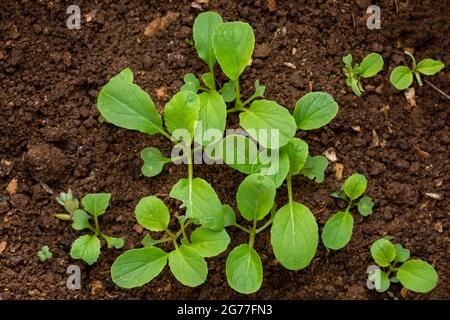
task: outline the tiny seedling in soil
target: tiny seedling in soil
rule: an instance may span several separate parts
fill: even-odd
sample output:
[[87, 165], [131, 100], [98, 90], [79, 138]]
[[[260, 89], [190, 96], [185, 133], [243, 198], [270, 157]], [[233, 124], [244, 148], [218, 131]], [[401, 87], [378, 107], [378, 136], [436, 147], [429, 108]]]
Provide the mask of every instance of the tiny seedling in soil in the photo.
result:
[[37, 255], [40, 261], [43, 262], [47, 261], [48, 260], [52, 259], [53, 255], [48, 246], [44, 245], [37, 253]]
[[426, 293], [430, 291], [436, 286], [438, 279], [438, 275], [433, 266], [422, 260], [414, 259], [410, 259], [410, 251], [406, 249], [400, 244], [394, 244], [388, 239], [383, 238], [374, 242], [370, 249], [371, 254], [374, 260], [381, 269], [373, 269], [368, 275], [368, 280], [375, 284], [375, 289], [379, 292], [386, 292], [389, 288], [391, 283], [396, 283], [400, 282], [405, 288], [417, 293]]
[[374, 76], [382, 70], [384, 63], [383, 59], [381, 55], [376, 53], [370, 53], [362, 60], [361, 64], [355, 64], [353, 67], [353, 58], [351, 54], [344, 56], [342, 60], [344, 64], [343, 71], [346, 77], [346, 82], [347, 86], [351, 87], [355, 95], [360, 96], [364, 91], [363, 86], [361, 82], [361, 78], [369, 78]]
[[[79, 201], [73, 197], [71, 190], [67, 193], [61, 193], [57, 200], [66, 210], [69, 214], [60, 214], [54, 215], [58, 218], [65, 221], [72, 221], [72, 228], [77, 231], [88, 230], [93, 233], [84, 235], [76, 239], [72, 244], [70, 254], [73, 259], [83, 259], [87, 264], [91, 265], [97, 261], [100, 254], [100, 250], [101, 246], [100, 237], [106, 241], [108, 248], [114, 248], [119, 249], [123, 247], [124, 243], [124, 239], [109, 236], [101, 232], [99, 222], [99, 217], [105, 213], [109, 205], [111, 194], [107, 193], [93, 194], [88, 194], [81, 200], [84, 210], [79, 208]], [[91, 222], [93, 219], [93, 225]]]
[[419, 86], [423, 86], [421, 75], [431, 76], [442, 70], [446, 66], [440, 61], [427, 58], [422, 60], [417, 64], [415, 57], [409, 52], [405, 50], [405, 54], [410, 57], [412, 63], [412, 67], [406, 66], [397, 66], [391, 73], [390, 77], [390, 81], [394, 87], [398, 90], [404, 90], [408, 88], [412, 85], [414, 77], [415, 77], [419, 85]]
[[350, 210], [355, 207], [357, 207], [359, 213], [365, 217], [371, 214], [374, 204], [371, 198], [367, 196], [363, 196], [367, 186], [367, 180], [363, 175], [356, 173], [346, 179], [342, 187], [342, 193], [337, 193], [335, 192], [331, 194], [335, 198], [343, 200], [348, 204], [344, 211], [340, 211], [331, 216], [327, 221], [322, 232], [322, 240], [326, 248], [336, 250], [340, 249], [346, 246], [351, 239], [354, 220]]

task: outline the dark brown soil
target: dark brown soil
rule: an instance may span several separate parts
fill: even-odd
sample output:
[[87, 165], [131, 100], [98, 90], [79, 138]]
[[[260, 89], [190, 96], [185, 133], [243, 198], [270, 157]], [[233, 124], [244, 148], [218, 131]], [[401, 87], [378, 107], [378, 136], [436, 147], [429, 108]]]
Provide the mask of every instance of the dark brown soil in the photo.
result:
[[[200, 74], [207, 70], [185, 39], [190, 38], [193, 19], [201, 10], [191, 7], [191, 1], [78, 1], [83, 17], [81, 30], [68, 30], [65, 25], [66, 9], [73, 1], [23, 1], [1, 0], [0, 8], [0, 246], [7, 244], [0, 254], [0, 299], [136, 299], [222, 299], [245, 298], [228, 287], [224, 270], [226, 253], [208, 261], [209, 275], [206, 284], [194, 289], [180, 285], [167, 269], [150, 284], [136, 290], [121, 290], [112, 283], [108, 269], [121, 250], [104, 250], [97, 264], [91, 267], [69, 258], [70, 244], [78, 234], [67, 224], [52, 217], [61, 210], [54, 200], [55, 195], [71, 186], [78, 198], [89, 192], [112, 192], [111, 208], [101, 221], [106, 233], [126, 238], [126, 249], [138, 246], [143, 236], [135, 227], [134, 208], [140, 197], [153, 194], [167, 195], [175, 182], [187, 173], [183, 166], [168, 166], [160, 176], [151, 179], [141, 176], [139, 151], [146, 146], [157, 146], [168, 153], [171, 147], [163, 137], [151, 137], [98, 122], [95, 103], [99, 89], [115, 73], [128, 65], [134, 71], [136, 82], [150, 94], [160, 110], [181, 85], [182, 75], [191, 71]], [[257, 238], [256, 245], [264, 264], [264, 282], [261, 290], [248, 298], [273, 299], [386, 299], [387, 295], [374, 293], [365, 287], [366, 269], [372, 262], [368, 246], [379, 237], [388, 234], [411, 250], [413, 256], [433, 263], [439, 274], [439, 285], [426, 296], [406, 292], [406, 299], [449, 299], [449, 226], [450, 203], [449, 127], [450, 103], [428, 85], [416, 89], [417, 106], [411, 109], [403, 94], [394, 90], [387, 80], [390, 70], [403, 61], [403, 48], [413, 48], [418, 58], [431, 57], [450, 65], [449, 1], [414, 0], [377, 1], [382, 9], [382, 30], [367, 30], [363, 13], [371, 1], [331, 1], [277, 0], [277, 10], [269, 13], [265, 1], [211, 1], [201, 8], [218, 11], [227, 20], [245, 20], [254, 27], [257, 44], [253, 62], [243, 76], [243, 88], [251, 88], [255, 78], [268, 87], [265, 95], [292, 110], [296, 100], [312, 89], [327, 91], [339, 102], [340, 110], [335, 120], [323, 130], [298, 133], [309, 143], [313, 154], [320, 154], [331, 147], [335, 148], [339, 164], [344, 164], [344, 178], [357, 171], [369, 178], [368, 193], [376, 202], [374, 214], [364, 220], [357, 215], [353, 238], [346, 248], [328, 255], [321, 245], [311, 266], [299, 272], [288, 271], [276, 262], [270, 247], [268, 230]], [[341, 70], [341, 57], [350, 51], [357, 61], [371, 51], [379, 52], [386, 58], [384, 72], [365, 82], [381, 89], [381, 94], [371, 90], [358, 99], [346, 88]], [[314, 211], [320, 227], [339, 207], [329, 195], [343, 183], [336, 178], [333, 163], [322, 186], [299, 177], [294, 180], [295, 198]], [[223, 202], [234, 206], [235, 191], [244, 176], [225, 166], [195, 166], [195, 174], [211, 182]], [[143, 31], [150, 22], [168, 12], [180, 13], [178, 19], [152, 38], [143, 37]], [[82, 290], [66, 289], [66, 268], [73, 262], [82, 269]], [[49, 245], [56, 258], [47, 263], [39, 263], [36, 253], [42, 245]], [[450, 74], [445, 70], [429, 80], [447, 92]], [[231, 229], [232, 247], [248, 240], [239, 230]], [[17, 193], [9, 195], [6, 186], [17, 177]], [[285, 190], [280, 188], [278, 199], [280, 205], [286, 201]], [[237, 118], [233, 114], [228, 126], [236, 126]], [[400, 286], [392, 285], [393, 292], [400, 297]], [[424, 193], [437, 193], [441, 200], [428, 197]], [[169, 201], [174, 213], [179, 213], [175, 202]], [[286, 68], [285, 61], [294, 64], [298, 69]], [[86, 23], [86, 13], [93, 19]]]

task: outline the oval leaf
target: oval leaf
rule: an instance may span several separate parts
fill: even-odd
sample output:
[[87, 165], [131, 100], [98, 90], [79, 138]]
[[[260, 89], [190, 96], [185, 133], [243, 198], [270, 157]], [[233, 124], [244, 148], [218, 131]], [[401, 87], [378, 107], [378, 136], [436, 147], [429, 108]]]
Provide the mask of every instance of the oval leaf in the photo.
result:
[[406, 261], [409, 259], [410, 255], [410, 250], [403, 248], [404, 247], [400, 244], [395, 244], [396, 256], [396, 261], [401, 262], [401, 263]]
[[[280, 187], [289, 173], [290, 166], [289, 162], [289, 158], [287, 153], [283, 151], [267, 149], [259, 153], [259, 160], [252, 168], [252, 174], [259, 173], [270, 178], [273, 182], [276, 188]], [[270, 152], [270, 155], [266, 154]]]
[[289, 162], [291, 173], [295, 175], [299, 174], [306, 163], [308, 156], [309, 148], [308, 144], [304, 141], [298, 138], [291, 138], [287, 145], [283, 146], [281, 150], [286, 152], [289, 158]]
[[231, 251], [226, 260], [226, 275], [230, 287], [240, 293], [249, 294], [258, 291], [262, 284], [263, 274], [262, 264], [259, 256], [257, 252], [247, 244], [242, 244]]
[[338, 111], [338, 104], [334, 100], [332, 96], [324, 92], [313, 92], [307, 94], [297, 101], [293, 114], [298, 128], [304, 130], [316, 129], [326, 125], [335, 117]]
[[173, 251], [169, 255], [169, 265], [172, 272], [176, 279], [183, 284], [190, 287], [195, 287], [205, 282], [207, 276], [208, 270], [206, 262], [203, 257], [192, 248], [186, 245], [182, 245]]
[[194, 133], [195, 124], [198, 119], [200, 107], [200, 103], [197, 94], [190, 91], [181, 91], [174, 95], [170, 101], [166, 105], [164, 111], [164, 117], [165, 123], [170, 133], [172, 133], [178, 129], [184, 129], [188, 131], [191, 137], [193, 137]]
[[208, 65], [210, 70], [212, 70], [216, 62], [216, 58], [214, 54], [214, 50], [212, 44], [214, 33], [218, 25], [222, 24], [222, 17], [218, 13], [214, 12], [205, 12], [198, 15], [194, 22], [193, 29], [193, 37], [196, 49], [200, 58]]
[[343, 188], [345, 193], [350, 199], [354, 200], [358, 198], [365, 192], [367, 185], [367, 179], [362, 175], [357, 173], [352, 175], [348, 178], [345, 180]]
[[84, 197], [81, 201], [84, 207], [84, 209], [92, 215], [97, 217], [103, 215], [109, 205], [110, 197], [111, 199], [111, 194], [109, 193], [101, 193], [97, 194], [89, 194]]
[[73, 259], [81, 259], [85, 261], [89, 266], [96, 262], [100, 254], [100, 241], [97, 236], [92, 235], [85, 235], [78, 238], [73, 242], [71, 247], [70, 254]]
[[361, 76], [365, 78], [371, 77], [375, 75], [382, 70], [384, 63], [383, 59], [381, 55], [377, 53], [369, 53], [363, 60], [360, 65], [361, 71]]
[[89, 222], [89, 218], [88, 214], [84, 211], [80, 209], [77, 209], [74, 213], [72, 217], [73, 221], [72, 226], [73, 229], [78, 231], [86, 229], [93, 229], [90, 223]]
[[446, 66], [440, 61], [427, 58], [422, 60], [418, 63], [416, 68], [420, 73], [431, 76], [435, 74], [444, 68]]
[[350, 240], [352, 235], [353, 225], [354, 221], [352, 215], [348, 212], [338, 212], [331, 217], [326, 223], [323, 229], [322, 234], [322, 240], [325, 246], [330, 249], [337, 250], [345, 247]]
[[425, 293], [430, 291], [436, 286], [438, 279], [438, 275], [433, 266], [426, 262], [421, 260], [414, 260], [414, 259], [406, 262], [398, 269], [396, 277], [404, 287], [412, 291], [421, 293]]
[[390, 77], [390, 81], [394, 87], [398, 90], [403, 90], [407, 88], [412, 84], [413, 80], [413, 74], [411, 70], [408, 67], [404, 66], [397, 66], [391, 73]]
[[135, 209], [135, 213], [137, 221], [141, 225], [145, 228], [151, 231], [162, 231], [167, 229], [170, 218], [169, 210], [163, 202], [158, 198], [154, 196], [149, 196], [141, 199], [137, 205]]
[[372, 211], [374, 204], [374, 203], [370, 197], [366, 196], [364, 196], [359, 200], [357, 205], [359, 213], [363, 216], [369, 216], [371, 213], [372, 215]]
[[164, 157], [161, 153], [159, 149], [151, 147], [147, 147], [142, 150], [140, 154], [141, 158], [144, 162], [143, 166], [141, 168], [143, 175], [147, 177], [152, 177], [158, 175], [162, 171], [165, 164], [171, 162], [171, 159]]
[[200, 143], [204, 146], [207, 146], [216, 141], [214, 138], [220, 134], [220, 138], [222, 137], [225, 129], [227, 116], [226, 105], [221, 95], [217, 91], [211, 90], [211, 91], [203, 93], [199, 95], [200, 107], [200, 111], [198, 119], [199, 122], [196, 128], [196, 141]]
[[322, 183], [324, 180], [324, 175], [325, 171], [328, 166], [328, 161], [325, 157], [321, 156], [316, 156], [312, 157], [308, 156], [307, 159], [306, 163], [303, 168], [302, 167], [301, 173], [309, 179], [311, 180], [316, 179], [314, 180], [318, 183]]
[[204, 227], [199, 227], [192, 232], [191, 237], [191, 248], [195, 249], [195, 251], [204, 257], [213, 257], [218, 255], [226, 250], [230, 242], [230, 238], [228, 234], [224, 228], [222, 231], [214, 231], [208, 228]]
[[379, 239], [373, 243], [370, 249], [372, 257], [379, 266], [384, 267], [389, 266], [391, 262], [395, 259], [396, 255], [396, 251], [394, 246], [389, 240], [383, 239]]

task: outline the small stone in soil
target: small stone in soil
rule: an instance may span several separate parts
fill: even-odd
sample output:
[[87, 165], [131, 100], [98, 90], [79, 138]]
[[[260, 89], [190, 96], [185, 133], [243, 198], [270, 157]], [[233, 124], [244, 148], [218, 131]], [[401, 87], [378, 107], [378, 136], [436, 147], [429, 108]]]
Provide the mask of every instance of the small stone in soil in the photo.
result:
[[5, 241], [1, 241], [0, 244], [0, 255], [3, 253], [7, 246], [7, 242]]

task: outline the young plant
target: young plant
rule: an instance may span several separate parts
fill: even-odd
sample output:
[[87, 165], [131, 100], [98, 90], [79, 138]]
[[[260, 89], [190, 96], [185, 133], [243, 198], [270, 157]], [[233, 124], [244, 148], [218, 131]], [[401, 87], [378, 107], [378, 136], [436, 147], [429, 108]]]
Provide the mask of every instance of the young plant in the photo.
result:
[[391, 283], [396, 283], [400, 282], [404, 287], [414, 292], [422, 293], [426, 293], [430, 291], [436, 286], [438, 279], [438, 275], [432, 265], [422, 260], [414, 259], [410, 259], [410, 251], [406, 249], [400, 244], [394, 244], [390, 241], [382, 238], [374, 242], [370, 249], [371, 254], [375, 262], [381, 268], [376, 268], [369, 272], [368, 280], [375, 284], [375, 289], [379, 292], [384, 292], [388, 290]]
[[[147, 234], [142, 242], [144, 248], [128, 250], [117, 258], [111, 268], [112, 282], [123, 288], [132, 288], [142, 286], [151, 281], [162, 271], [168, 262], [170, 270], [178, 281], [187, 286], [195, 287], [205, 282], [208, 272], [205, 257], [215, 257], [227, 249], [230, 239], [225, 229], [218, 231], [202, 226], [198, 227], [188, 236], [188, 227], [194, 224], [195, 219], [189, 219], [185, 216], [178, 216], [178, 222], [180, 226], [180, 231], [174, 232], [169, 229], [170, 214], [168, 209], [160, 199], [154, 196], [149, 196], [141, 199], [137, 205], [135, 211], [136, 218], [139, 224], [149, 231], [166, 233], [163, 237], [157, 240], [153, 239]], [[168, 242], [173, 243], [173, 250], [169, 252], [164, 251], [156, 246]], [[225, 226], [228, 222], [230, 217], [226, 217]], [[203, 199], [207, 201], [212, 199]]]
[[361, 82], [361, 78], [369, 78], [374, 76], [382, 70], [384, 63], [383, 59], [381, 55], [376, 53], [370, 53], [362, 60], [361, 64], [357, 64], [353, 66], [353, 58], [351, 54], [344, 56], [342, 60], [345, 66], [344, 65], [343, 71], [346, 77], [346, 82], [347, 86], [351, 87], [355, 95], [360, 96], [364, 91], [363, 86]]
[[328, 219], [322, 231], [322, 241], [327, 249], [339, 250], [347, 245], [351, 238], [352, 234], [354, 220], [350, 211], [352, 208], [357, 207], [359, 213], [365, 217], [371, 214], [374, 204], [370, 197], [363, 195], [366, 189], [367, 183], [367, 179], [362, 175], [356, 173], [347, 178], [342, 187], [343, 192], [339, 194], [335, 192], [331, 194], [334, 197], [343, 200], [347, 202], [346, 210], [337, 212]]
[[[70, 254], [73, 259], [83, 259], [87, 264], [91, 265], [97, 261], [100, 254], [100, 250], [101, 246], [100, 237], [106, 241], [108, 248], [114, 248], [119, 249], [123, 247], [124, 243], [124, 239], [109, 236], [101, 232], [99, 222], [99, 217], [105, 213], [109, 205], [111, 194], [107, 193], [93, 194], [88, 194], [81, 200], [84, 210], [78, 208], [79, 203], [77, 199], [73, 198], [72, 192], [70, 190], [67, 194], [62, 192], [56, 201], [63, 206], [69, 214], [62, 214], [54, 215], [58, 218], [67, 221], [72, 221], [72, 228], [77, 231], [88, 230], [93, 234], [86, 234], [76, 239], [72, 244]], [[90, 223], [92, 218], [94, 224]]]
[[390, 81], [394, 87], [398, 90], [404, 90], [410, 87], [413, 82], [414, 76], [420, 86], [424, 86], [421, 78], [421, 74], [431, 76], [442, 70], [446, 66], [440, 61], [427, 58], [422, 60], [417, 64], [415, 57], [409, 52], [405, 50], [405, 54], [410, 57], [412, 63], [412, 67], [404, 66], [397, 66], [391, 73], [390, 77]]
[[52, 259], [53, 255], [48, 246], [44, 245], [37, 253], [37, 255], [40, 261], [43, 262], [47, 261], [48, 260]]

